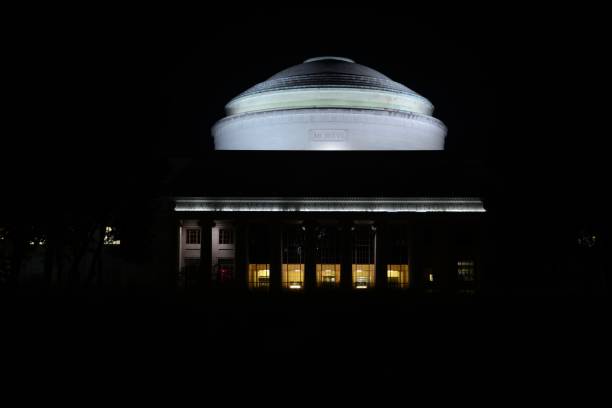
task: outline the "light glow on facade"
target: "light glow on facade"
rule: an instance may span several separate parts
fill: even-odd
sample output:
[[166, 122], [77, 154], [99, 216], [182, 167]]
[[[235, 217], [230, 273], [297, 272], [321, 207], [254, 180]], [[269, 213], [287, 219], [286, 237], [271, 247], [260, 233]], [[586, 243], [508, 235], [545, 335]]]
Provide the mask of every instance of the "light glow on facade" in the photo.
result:
[[302, 289], [304, 284], [304, 276], [305, 264], [282, 264], [282, 280], [283, 286], [289, 289], [296, 290]]
[[375, 264], [352, 264], [352, 270], [353, 286], [357, 289], [366, 289], [373, 288], [375, 284]]
[[269, 289], [270, 283], [270, 264], [249, 264], [249, 288], [256, 289]]
[[340, 270], [341, 264], [316, 264], [317, 286], [327, 288], [333, 288], [338, 286], [340, 282], [340, 276], [341, 278]]
[[409, 279], [408, 264], [391, 264], [387, 266], [387, 285], [392, 288], [406, 288], [409, 283]]

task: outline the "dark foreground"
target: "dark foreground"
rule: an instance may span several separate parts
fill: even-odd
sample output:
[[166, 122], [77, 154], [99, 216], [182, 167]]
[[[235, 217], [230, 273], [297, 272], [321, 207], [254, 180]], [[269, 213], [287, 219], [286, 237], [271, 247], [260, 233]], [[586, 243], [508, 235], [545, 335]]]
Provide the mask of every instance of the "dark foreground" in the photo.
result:
[[110, 369], [112, 381], [178, 382], [189, 388], [203, 376], [209, 376], [215, 384], [235, 384], [242, 381], [256, 387], [261, 380], [269, 390], [271, 378], [292, 383], [302, 391], [305, 383], [315, 392], [338, 386], [349, 378], [355, 388], [364, 392], [378, 380], [410, 389], [414, 376], [434, 387], [443, 382], [466, 384], [469, 390], [481, 389], [485, 383], [508, 385], [508, 381], [539, 382], [539, 377], [583, 380], [589, 378], [593, 385], [608, 376], [596, 374], [610, 362], [609, 299], [602, 297], [504, 297], [379, 294], [256, 295], [252, 294], [177, 295], [80, 293], [76, 294], [5, 293], [1, 298], [2, 347], [11, 372], [51, 379], [61, 370], [68, 370], [72, 382], [105, 375]]

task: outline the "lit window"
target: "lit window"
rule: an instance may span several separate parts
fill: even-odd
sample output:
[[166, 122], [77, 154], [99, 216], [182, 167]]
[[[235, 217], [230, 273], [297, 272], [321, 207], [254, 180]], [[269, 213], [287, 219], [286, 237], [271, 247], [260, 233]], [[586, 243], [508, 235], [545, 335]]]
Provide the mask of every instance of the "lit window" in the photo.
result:
[[249, 264], [249, 287], [255, 289], [265, 289], [269, 288], [270, 284], [270, 264]]
[[187, 228], [186, 231], [186, 244], [191, 245], [199, 245], [201, 241], [200, 235], [200, 229], [198, 228]]
[[408, 264], [391, 264], [387, 266], [387, 284], [389, 288], [406, 288], [408, 285], [408, 281], [409, 277], [408, 272]]
[[220, 229], [219, 230], [219, 239], [218, 243], [221, 244], [232, 244], [234, 243], [233, 230], [231, 229], [222, 228]]
[[282, 264], [282, 279], [283, 287], [293, 290], [299, 290], [303, 289], [304, 281], [304, 264]]
[[120, 241], [118, 238], [118, 236], [116, 228], [108, 226], [105, 227], [104, 241], [104, 245], [120, 245]]
[[356, 289], [366, 289], [370, 288], [374, 286], [375, 278], [375, 264], [353, 264], [352, 267], [353, 287]]
[[340, 264], [316, 264], [317, 282], [317, 286], [324, 288], [332, 288], [337, 287], [340, 281]]
[[457, 268], [458, 278], [460, 281], [469, 282], [474, 281], [475, 276], [474, 275], [474, 261], [457, 261]]

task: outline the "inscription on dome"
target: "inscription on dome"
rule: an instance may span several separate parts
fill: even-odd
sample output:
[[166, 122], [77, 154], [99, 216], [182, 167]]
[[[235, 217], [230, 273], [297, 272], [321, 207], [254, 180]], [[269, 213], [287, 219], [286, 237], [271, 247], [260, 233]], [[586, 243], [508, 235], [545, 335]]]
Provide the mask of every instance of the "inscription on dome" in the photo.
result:
[[310, 141], [320, 141], [324, 142], [331, 141], [346, 141], [347, 135], [347, 131], [344, 129], [310, 129]]

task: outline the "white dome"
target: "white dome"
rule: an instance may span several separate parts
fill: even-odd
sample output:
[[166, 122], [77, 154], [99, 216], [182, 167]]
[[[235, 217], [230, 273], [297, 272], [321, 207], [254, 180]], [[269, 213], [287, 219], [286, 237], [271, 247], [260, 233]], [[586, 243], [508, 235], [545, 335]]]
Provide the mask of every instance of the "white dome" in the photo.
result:
[[231, 100], [226, 106], [227, 117], [216, 123], [212, 130], [216, 150], [443, 150], [446, 128], [440, 121], [431, 117], [433, 106], [426, 98], [374, 70], [342, 57], [316, 57], [282, 71], [265, 81], [254, 86]]

